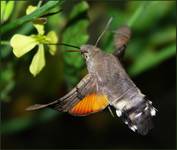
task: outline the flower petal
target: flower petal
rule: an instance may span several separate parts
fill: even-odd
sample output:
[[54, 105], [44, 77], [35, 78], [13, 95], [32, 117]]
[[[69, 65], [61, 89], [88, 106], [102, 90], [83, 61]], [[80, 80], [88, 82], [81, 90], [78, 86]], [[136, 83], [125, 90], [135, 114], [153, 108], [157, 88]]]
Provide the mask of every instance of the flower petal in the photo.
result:
[[[49, 43], [53, 43], [54, 44], [58, 42], [58, 38], [55, 32], [54, 31], [50, 31], [47, 35], [47, 41], [48, 39]], [[57, 46], [55, 45], [48, 45], [49, 47], [49, 51], [51, 55], [54, 55], [56, 52]]]
[[31, 5], [27, 7], [26, 12], [27, 15], [31, 13], [37, 9], [37, 8], [38, 7], [34, 6]]
[[32, 49], [39, 43], [32, 37], [19, 34], [15, 34], [11, 39], [10, 42], [10, 44], [13, 48], [13, 53], [14, 53], [16, 57], [20, 57], [31, 50]]
[[[35, 23], [35, 21], [33, 21], [33, 24], [36, 29], [37, 29], [38, 33], [43, 35], [44, 33], [44, 25], [39, 23]], [[31, 13], [37, 9], [37, 7], [35, 6], [29, 5], [31, 6], [28, 6], [27, 10], [26, 8], [26, 13], [27, 15]]]
[[30, 65], [30, 69], [29, 67], [31, 74], [32, 72], [33, 76], [35, 76], [42, 70], [45, 65], [45, 57], [44, 50], [44, 46], [45, 45], [41, 44], [40, 43], [39, 48], [37, 52], [34, 56], [32, 61]]
[[34, 26], [37, 30], [39, 34], [43, 35], [44, 33], [44, 25], [42, 24], [37, 24], [33, 23]]

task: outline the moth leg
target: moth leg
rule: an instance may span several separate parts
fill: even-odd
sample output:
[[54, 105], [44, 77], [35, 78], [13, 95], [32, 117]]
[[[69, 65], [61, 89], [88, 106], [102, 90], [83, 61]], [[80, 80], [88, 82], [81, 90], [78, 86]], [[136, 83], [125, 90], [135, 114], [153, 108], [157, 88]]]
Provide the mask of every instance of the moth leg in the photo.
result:
[[108, 106], [108, 109], [110, 113], [112, 116], [113, 117], [115, 117], [112, 111], [110, 106]]

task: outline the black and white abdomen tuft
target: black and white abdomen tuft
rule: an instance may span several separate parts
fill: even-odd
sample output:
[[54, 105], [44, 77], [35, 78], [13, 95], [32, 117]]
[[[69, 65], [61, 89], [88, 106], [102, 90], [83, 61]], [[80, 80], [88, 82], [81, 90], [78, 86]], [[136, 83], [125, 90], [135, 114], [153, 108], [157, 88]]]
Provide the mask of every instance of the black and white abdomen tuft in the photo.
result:
[[127, 124], [130, 129], [135, 132], [137, 132], [142, 135], [146, 135], [153, 127], [152, 117], [156, 115], [156, 109], [152, 106], [152, 102], [148, 100], [145, 99], [144, 95], [140, 94], [141, 95], [137, 95], [130, 98], [130, 97], [128, 98], [124, 97], [114, 102], [113, 106], [116, 108], [116, 112], [117, 116], [121, 118], [125, 124]]

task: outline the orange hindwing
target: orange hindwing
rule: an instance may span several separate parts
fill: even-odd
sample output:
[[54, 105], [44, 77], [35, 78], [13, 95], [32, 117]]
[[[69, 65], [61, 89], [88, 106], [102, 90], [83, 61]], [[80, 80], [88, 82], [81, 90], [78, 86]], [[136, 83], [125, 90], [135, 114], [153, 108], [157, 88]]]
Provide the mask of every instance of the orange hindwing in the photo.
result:
[[91, 94], [90, 94], [86, 96], [73, 107], [69, 112], [70, 114], [78, 116], [83, 116], [103, 110], [109, 103], [107, 97], [107, 96], [99, 94], [93, 93]]

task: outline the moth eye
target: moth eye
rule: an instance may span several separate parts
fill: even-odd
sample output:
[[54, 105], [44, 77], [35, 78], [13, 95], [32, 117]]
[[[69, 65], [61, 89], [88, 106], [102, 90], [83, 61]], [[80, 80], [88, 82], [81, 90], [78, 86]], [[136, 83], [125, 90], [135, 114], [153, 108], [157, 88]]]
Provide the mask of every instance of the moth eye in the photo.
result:
[[88, 59], [88, 55], [86, 53], [85, 55], [85, 59], [87, 60]]

